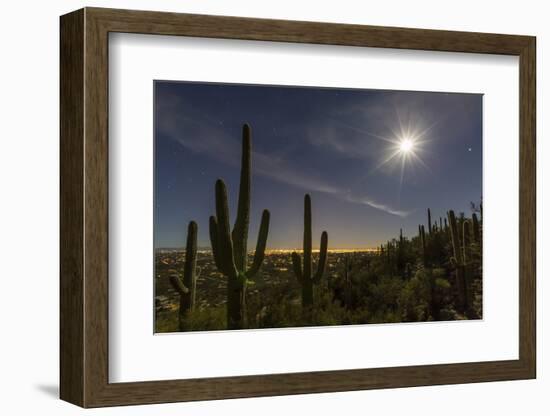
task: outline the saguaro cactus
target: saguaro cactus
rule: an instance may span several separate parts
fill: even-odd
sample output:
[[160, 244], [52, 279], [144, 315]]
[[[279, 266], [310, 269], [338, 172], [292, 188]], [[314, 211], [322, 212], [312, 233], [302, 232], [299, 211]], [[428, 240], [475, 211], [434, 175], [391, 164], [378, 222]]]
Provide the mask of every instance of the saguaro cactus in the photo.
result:
[[427, 214], [428, 212], [428, 229], [430, 235], [432, 232], [432, 226], [431, 215], [431, 211], [428, 207]]
[[327, 262], [327, 257], [328, 235], [326, 231], [323, 231], [321, 238], [319, 259], [316, 273], [312, 275], [312, 236], [311, 199], [309, 194], [306, 194], [304, 200], [304, 223], [303, 246], [303, 269], [301, 258], [296, 252], [292, 252], [292, 259], [294, 272], [302, 288], [302, 306], [307, 308], [313, 306], [313, 285], [319, 283], [325, 271]]
[[405, 240], [404, 238], [402, 229], [400, 229], [398, 246], [397, 249], [397, 266], [398, 270], [400, 273], [404, 271], [405, 263]]
[[343, 273], [344, 293], [344, 304], [347, 309], [351, 309], [353, 301], [353, 286], [352, 275], [354, 267], [354, 262], [350, 255], [346, 254], [344, 258], [344, 269]]
[[463, 231], [462, 235], [463, 241], [462, 240], [463, 254], [463, 258], [464, 264], [467, 264], [469, 260], [470, 252], [470, 223], [467, 219], [463, 223]]
[[419, 225], [419, 236], [421, 245], [422, 257], [422, 261], [424, 266], [426, 267], [427, 265], [427, 250], [425, 234], [425, 230], [424, 225]]
[[268, 210], [264, 210], [262, 215], [258, 238], [252, 266], [248, 269], [248, 256], [247, 245], [250, 211], [251, 163], [251, 130], [249, 124], [243, 125], [242, 158], [237, 216], [231, 233], [226, 185], [221, 178], [217, 180], [215, 188], [216, 210], [216, 216], [210, 216], [210, 237], [215, 264], [219, 271], [227, 277], [227, 329], [241, 329], [246, 327], [246, 291], [247, 285], [260, 269], [264, 259], [269, 226], [270, 214]]
[[184, 268], [182, 281], [177, 273], [170, 275], [170, 281], [174, 289], [180, 295], [179, 314], [179, 330], [184, 331], [187, 329], [186, 320], [190, 312], [194, 310], [196, 291], [196, 282], [201, 269], [197, 269], [196, 263], [197, 257], [197, 235], [198, 227], [195, 221], [191, 221], [188, 226], [186, 247]]
[[476, 213], [473, 213], [472, 218], [472, 235], [475, 242], [478, 243], [480, 242], [481, 238], [480, 228], [478, 219]]
[[[450, 210], [448, 213], [449, 222], [449, 226], [451, 233], [451, 239], [453, 250], [453, 257], [451, 258], [451, 262], [456, 271], [456, 280], [458, 292], [458, 299], [460, 312], [465, 313], [468, 309], [468, 285], [466, 273], [465, 252], [461, 247], [459, 233], [459, 229], [454, 211]], [[467, 227], [462, 231], [468, 231]]]

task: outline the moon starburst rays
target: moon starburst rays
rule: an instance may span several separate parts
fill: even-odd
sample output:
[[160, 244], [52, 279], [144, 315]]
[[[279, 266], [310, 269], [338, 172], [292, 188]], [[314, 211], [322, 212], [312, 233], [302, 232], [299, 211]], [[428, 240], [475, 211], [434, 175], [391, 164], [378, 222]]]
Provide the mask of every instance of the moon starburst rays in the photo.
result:
[[423, 161], [421, 156], [425, 149], [424, 148], [429, 141], [425, 136], [433, 127], [433, 125], [422, 130], [413, 128], [409, 124], [405, 127], [399, 120], [399, 131], [392, 131], [393, 137], [384, 137], [385, 141], [391, 143], [380, 163], [373, 170], [377, 170], [391, 163], [400, 168], [400, 186], [403, 183], [406, 169], [417, 164], [428, 170], [430, 170], [427, 164]]
[[331, 119], [336, 123], [346, 128], [361, 134], [369, 136], [387, 143], [384, 153], [381, 156], [381, 161], [368, 170], [367, 176], [383, 168], [394, 169], [400, 169], [399, 180], [400, 190], [405, 180], [405, 171], [411, 168], [413, 172], [418, 165], [430, 172], [432, 171], [422, 158], [422, 154], [426, 153], [425, 145], [430, 142], [428, 135], [437, 124], [437, 122], [431, 124], [427, 126], [417, 117], [407, 112], [404, 118], [396, 108], [397, 123], [392, 126], [388, 126], [388, 135], [381, 135], [342, 121], [337, 119]]

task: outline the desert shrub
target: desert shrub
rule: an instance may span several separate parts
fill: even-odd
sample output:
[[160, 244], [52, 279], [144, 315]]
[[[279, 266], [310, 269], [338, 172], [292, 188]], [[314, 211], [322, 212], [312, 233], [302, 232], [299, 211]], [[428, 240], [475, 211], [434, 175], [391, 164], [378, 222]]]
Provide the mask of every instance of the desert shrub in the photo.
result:
[[196, 310], [190, 313], [185, 322], [186, 327], [191, 331], [201, 331], [222, 330], [226, 330], [227, 319], [226, 308], [224, 304], [223, 306], [212, 307]]
[[370, 284], [368, 287], [368, 293], [366, 293], [367, 303], [372, 311], [394, 311], [398, 306], [398, 300], [404, 283], [402, 279], [398, 277], [385, 276], [379, 279], [378, 284]]
[[178, 314], [177, 310], [170, 310], [168, 311], [157, 312], [155, 319], [155, 333], [161, 333], [178, 332]]
[[423, 268], [421, 268], [415, 273], [414, 277], [405, 284], [399, 296], [398, 303], [399, 308], [401, 311], [401, 316], [403, 321], [426, 321], [429, 317], [429, 310], [431, 302], [431, 274]]
[[281, 302], [265, 305], [260, 312], [258, 327], [265, 328], [290, 327], [297, 326], [302, 326], [301, 317], [302, 310], [298, 299], [289, 299], [285, 302]]

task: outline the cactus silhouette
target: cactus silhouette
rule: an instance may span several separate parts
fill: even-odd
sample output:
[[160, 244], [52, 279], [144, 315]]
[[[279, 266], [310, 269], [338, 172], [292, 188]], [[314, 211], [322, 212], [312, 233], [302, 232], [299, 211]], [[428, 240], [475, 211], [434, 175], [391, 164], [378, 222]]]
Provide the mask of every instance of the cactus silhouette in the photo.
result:
[[462, 236], [463, 240], [462, 244], [463, 250], [463, 258], [464, 264], [467, 264], [469, 259], [470, 253], [470, 223], [467, 219], [463, 223], [463, 231]]
[[312, 236], [311, 199], [309, 194], [306, 194], [304, 200], [304, 223], [303, 246], [303, 269], [301, 258], [296, 252], [292, 252], [292, 259], [294, 272], [302, 288], [302, 307], [311, 307], [313, 304], [313, 285], [319, 283], [325, 271], [327, 262], [327, 257], [328, 235], [326, 231], [323, 231], [321, 238], [320, 250], [317, 271], [313, 276], [312, 271]]
[[396, 262], [397, 264], [397, 268], [399, 272], [404, 272], [405, 264], [405, 240], [404, 238], [402, 229], [400, 229], [399, 238], [397, 249], [397, 258]]
[[425, 234], [425, 230], [424, 225], [419, 225], [419, 236], [421, 245], [422, 263], [426, 268], [427, 265], [427, 251]]
[[256, 248], [252, 265], [248, 269], [248, 259], [247, 242], [250, 217], [251, 160], [251, 127], [246, 123], [243, 128], [241, 170], [239, 195], [236, 222], [231, 233], [227, 192], [224, 180], [218, 179], [215, 186], [216, 216], [210, 216], [210, 237], [215, 264], [219, 271], [227, 277], [227, 329], [239, 329], [246, 328], [246, 292], [247, 286], [260, 269], [264, 259], [269, 227], [270, 214], [268, 210], [263, 210]]
[[428, 211], [428, 231], [430, 235], [432, 232], [432, 226], [431, 215], [431, 211], [428, 207], [427, 213]]
[[184, 268], [182, 281], [177, 273], [170, 275], [170, 281], [174, 289], [179, 295], [180, 299], [179, 308], [179, 330], [184, 332], [187, 328], [185, 323], [189, 313], [194, 310], [196, 291], [196, 282], [201, 269], [196, 266], [197, 255], [197, 235], [198, 227], [195, 221], [191, 221], [188, 226], [186, 247]]
[[480, 242], [481, 238], [480, 228], [478, 219], [476, 214], [474, 213], [473, 212], [472, 219], [472, 235], [475, 242], [478, 243]]
[[[465, 256], [468, 252], [461, 246], [460, 241], [459, 228], [454, 211], [451, 210], [448, 212], [449, 226], [451, 234], [451, 239], [453, 251], [453, 256], [451, 259], [451, 263], [456, 271], [456, 280], [458, 292], [458, 299], [459, 303], [458, 307], [460, 312], [465, 313], [469, 307], [468, 296], [469, 298], [468, 288], [466, 260]], [[468, 231], [469, 227], [463, 225], [463, 239], [464, 237], [464, 231]]]

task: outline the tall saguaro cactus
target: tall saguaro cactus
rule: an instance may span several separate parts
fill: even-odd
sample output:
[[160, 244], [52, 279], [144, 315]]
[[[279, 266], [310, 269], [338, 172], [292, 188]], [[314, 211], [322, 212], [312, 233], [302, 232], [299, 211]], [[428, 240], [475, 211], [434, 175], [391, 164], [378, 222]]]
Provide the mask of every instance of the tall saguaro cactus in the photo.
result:
[[470, 223], [467, 219], [463, 223], [463, 231], [462, 235], [463, 241], [462, 248], [463, 246], [463, 258], [464, 264], [467, 264], [469, 260], [470, 250]]
[[422, 264], [426, 267], [428, 262], [427, 261], [427, 248], [426, 243], [425, 230], [424, 225], [419, 225], [419, 236], [421, 245], [422, 259]]
[[227, 277], [227, 329], [241, 329], [246, 327], [246, 293], [247, 285], [259, 271], [264, 259], [269, 227], [270, 214], [268, 210], [263, 210], [256, 248], [252, 265], [248, 269], [248, 257], [247, 244], [250, 215], [251, 161], [251, 127], [247, 123], [243, 127], [242, 154], [239, 195], [236, 221], [231, 232], [227, 193], [224, 181], [218, 178], [215, 186], [216, 216], [210, 216], [210, 237], [215, 264], [219, 271]]
[[195, 221], [191, 221], [188, 226], [185, 259], [183, 275], [183, 282], [176, 272], [170, 276], [170, 281], [174, 289], [180, 295], [179, 314], [179, 330], [184, 332], [187, 328], [186, 323], [186, 319], [191, 311], [193, 311], [195, 303], [196, 287], [197, 278], [200, 273], [200, 268], [197, 273], [196, 259], [197, 261], [197, 235], [198, 227]]
[[304, 200], [304, 224], [303, 247], [303, 269], [301, 258], [296, 252], [292, 252], [292, 259], [294, 272], [302, 288], [302, 306], [307, 308], [313, 306], [313, 285], [319, 283], [325, 271], [327, 262], [327, 257], [328, 235], [326, 231], [323, 231], [321, 238], [319, 260], [318, 259], [317, 271], [313, 276], [312, 271], [312, 236], [311, 199], [309, 194], [306, 194]]
[[397, 249], [397, 266], [398, 270], [400, 273], [404, 271], [405, 265], [405, 240], [404, 238], [402, 229], [400, 229], [398, 246]]
[[478, 218], [477, 217], [476, 213], [473, 213], [472, 218], [472, 234], [473, 238], [476, 243], [480, 243], [481, 239], [480, 227]]
[[468, 309], [468, 285], [466, 271], [466, 260], [464, 256], [466, 253], [461, 246], [460, 242], [459, 229], [454, 211], [450, 210], [448, 213], [449, 225], [453, 250], [452, 264], [456, 270], [456, 280], [458, 291], [459, 308], [461, 313], [465, 313]]

